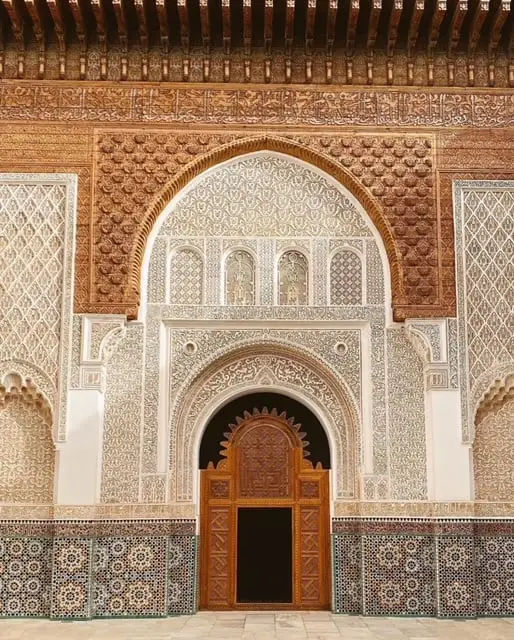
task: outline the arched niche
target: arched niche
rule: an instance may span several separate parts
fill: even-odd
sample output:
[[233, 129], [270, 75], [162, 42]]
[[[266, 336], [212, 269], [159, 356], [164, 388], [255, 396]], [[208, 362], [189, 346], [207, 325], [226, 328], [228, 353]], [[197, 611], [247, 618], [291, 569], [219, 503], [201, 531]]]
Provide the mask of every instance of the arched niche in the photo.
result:
[[[138, 234], [130, 260], [130, 294], [140, 299], [139, 319], [145, 319], [148, 290], [149, 270], [157, 240], [163, 232], [163, 227], [190, 194], [197, 188], [202, 188], [202, 183], [218, 172], [232, 168], [236, 172], [238, 164], [250, 158], [263, 157], [280, 158], [302, 171], [308, 170], [323, 180], [327, 190], [335, 190], [355, 210], [365, 226], [369, 235], [375, 240], [382, 271], [380, 285], [384, 292], [385, 308], [389, 311], [392, 304], [402, 305], [404, 301], [400, 256], [393, 239], [391, 228], [380, 207], [356, 179], [334, 162], [324, 156], [290, 142], [264, 136], [227, 145], [188, 166], [188, 170], [167, 185], [146, 215], [138, 230]], [[318, 212], [321, 218], [328, 213], [322, 209]], [[276, 235], [287, 237], [287, 233], [280, 232]], [[304, 237], [312, 235], [307, 232]], [[216, 232], [220, 237], [224, 234]], [[235, 200], [238, 194], [234, 193]]]
[[237, 346], [228, 352], [216, 354], [184, 380], [174, 402], [170, 408], [170, 438], [169, 442], [170, 498], [173, 503], [196, 503], [198, 499], [197, 472], [200, 446], [204, 431], [211, 419], [222, 407], [235, 398], [255, 392], [274, 392], [294, 399], [310, 409], [324, 427], [330, 446], [334, 482], [331, 492], [335, 500], [356, 499], [359, 494], [358, 462], [360, 454], [360, 421], [357, 403], [343, 378], [335, 374], [322, 360], [305, 350], [275, 341], [254, 343]]

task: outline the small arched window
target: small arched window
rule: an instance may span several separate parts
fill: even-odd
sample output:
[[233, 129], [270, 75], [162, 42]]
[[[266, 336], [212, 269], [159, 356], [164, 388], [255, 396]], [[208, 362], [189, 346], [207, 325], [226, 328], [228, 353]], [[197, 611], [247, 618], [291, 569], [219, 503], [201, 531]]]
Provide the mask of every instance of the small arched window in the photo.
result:
[[249, 252], [242, 250], [235, 250], [228, 255], [225, 265], [225, 304], [230, 305], [238, 306], [255, 305], [255, 262], [252, 256]]
[[280, 257], [278, 269], [278, 301], [280, 305], [289, 305], [298, 306], [307, 305], [309, 296], [308, 269], [308, 263], [307, 258], [300, 252], [295, 250], [291, 250], [286, 252]]

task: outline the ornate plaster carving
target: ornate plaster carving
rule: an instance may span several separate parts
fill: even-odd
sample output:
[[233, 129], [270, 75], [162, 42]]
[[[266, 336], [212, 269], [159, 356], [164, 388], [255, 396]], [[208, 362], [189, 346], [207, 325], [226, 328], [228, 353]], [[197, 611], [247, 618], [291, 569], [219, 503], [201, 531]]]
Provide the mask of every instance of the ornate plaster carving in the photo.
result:
[[484, 394], [496, 377], [500, 377], [514, 371], [514, 338], [512, 332], [512, 305], [514, 297], [514, 284], [507, 274], [514, 269], [514, 181], [455, 181], [454, 188], [457, 271], [459, 352], [462, 393], [463, 437], [466, 442], [473, 441], [475, 415]]
[[61, 441], [66, 438], [66, 409], [70, 364], [73, 277], [73, 257], [76, 219], [77, 177], [69, 174], [5, 174], [0, 174], [0, 268], [3, 284], [0, 289], [0, 302], [3, 312], [0, 322], [0, 360], [15, 360], [26, 364], [28, 368], [44, 373], [36, 383], [45, 394], [52, 408], [55, 438]]
[[80, 388], [105, 390], [105, 367], [123, 339], [125, 332], [125, 326], [126, 320], [124, 316], [109, 316], [94, 315], [81, 317], [81, 340], [79, 370]]
[[193, 471], [196, 467], [196, 455], [202, 431], [213, 412], [232, 396], [267, 386], [271, 382], [270, 388], [291, 392], [303, 399], [319, 413], [325, 425], [332, 444], [336, 495], [340, 499], [357, 497], [358, 491], [356, 473], [360, 439], [359, 419], [358, 414], [343, 386], [330, 369], [301, 350], [274, 343], [261, 343], [250, 346], [240, 347], [210, 361], [201, 373], [192, 379], [187, 378], [178, 393], [170, 411], [170, 463], [171, 479], [170, 494], [172, 501], [187, 502], [194, 500]]

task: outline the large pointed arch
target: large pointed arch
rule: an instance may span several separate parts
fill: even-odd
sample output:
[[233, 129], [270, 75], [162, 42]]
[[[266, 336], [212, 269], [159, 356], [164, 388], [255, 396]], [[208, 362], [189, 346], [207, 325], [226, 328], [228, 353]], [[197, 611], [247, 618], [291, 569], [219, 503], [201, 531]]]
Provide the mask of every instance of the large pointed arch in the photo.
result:
[[292, 140], [270, 135], [262, 135], [245, 138], [225, 144], [207, 153], [188, 164], [186, 168], [165, 186], [148, 209], [137, 231], [129, 261], [128, 287], [126, 292], [127, 300], [140, 304], [142, 267], [148, 240], [155, 224], [165, 208], [174, 197], [193, 180], [210, 168], [239, 156], [261, 151], [269, 151], [285, 154], [310, 164], [332, 177], [350, 192], [359, 202], [366, 212], [382, 238], [390, 267], [392, 300], [393, 309], [406, 303], [403, 281], [403, 273], [400, 253], [394, 239], [392, 228], [379, 204], [351, 173], [329, 157], [299, 144]]

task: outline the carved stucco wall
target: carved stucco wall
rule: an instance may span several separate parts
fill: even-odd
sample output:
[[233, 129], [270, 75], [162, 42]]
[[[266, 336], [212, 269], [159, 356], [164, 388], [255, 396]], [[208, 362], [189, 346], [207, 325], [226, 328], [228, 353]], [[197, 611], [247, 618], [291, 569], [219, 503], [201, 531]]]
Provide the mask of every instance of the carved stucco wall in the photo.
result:
[[[333, 485], [335, 499], [367, 498], [416, 500], [426, 498], [425, 441], [422, 368], [412, 345], [405, 339], [401, 326], [386, 332], [390, 299], [388, 266], [380, 239], [356, 200], [326, 175], [296, 159], [271, 152], [262, 152], [234, 159], [205, 173], [180, 195], [164, 213], [147, 259], [146, 303], [141, 323], [129, 324], [127, 336], [107, 367], [107, 379], [102, 496], [103, 502], [174, 502], [176, 509], [195, 500], [196, 447], [209, 413], [232, 394], [259, 388], [280, 388], [321, 409], [339, 467]], [[409, 367], [409, 384], [388, 386], [386, 368]], [[235, 254], [245, 254], [245, 265], [225, 271]], [[399, 418], [407, 399], [412, 409], [406, 419]], [[293, 253], [297, 256], [283, 268], [283, 257]], [[296, 294], [305, 285], [305, 299]], [[389, 463], [394, 448], [395, 468]], [[344, 260], [333, 258], [345, 250]]]
[[460, 371], [462, 386], [463, 436], [466, 441], [472, 441], [474, 433], [474, 421], [480, 402], [497, 379], [503, 379], [514, 371], [514, 182], [504, 181], [457, 181], [454, 187], [458, 298]]
[[0, 437], [0, 503], [53, 503], [53, 494], [55, 449], [52, 438], [63, 441], [66, 434], [66, 411], [71, 319], [72, 313], [73, 251], [75, 228], [76, 176], [56, 174], [0, 174]]
[[501, 407], [491, 411], [477, 424], [474, 445], [474, 459], [475, 495], [476, 500], [500, 501], [511, 502], [514, 494], [514, 399], [510, 398]]
[[55, 451], [48, 421], [36, 405], [26, 403], [19, 397], [13, 396], [0, 410], [0, 502], [9, 503], [41, 503], [52, 504], [54, 495], [54, 469]]
[[76, 211], [76, 197], [77, 181], [75, 176], [55, 174], [0, 174], [0, 309], [0, 376], [15, 372], [23, 379], [30, 379], [45, 396], [53, 410], [55, 439], [65, 439], [66, 415], [66, 392], [69, 370], [69, 354], [72, 305], [73, 258]]

